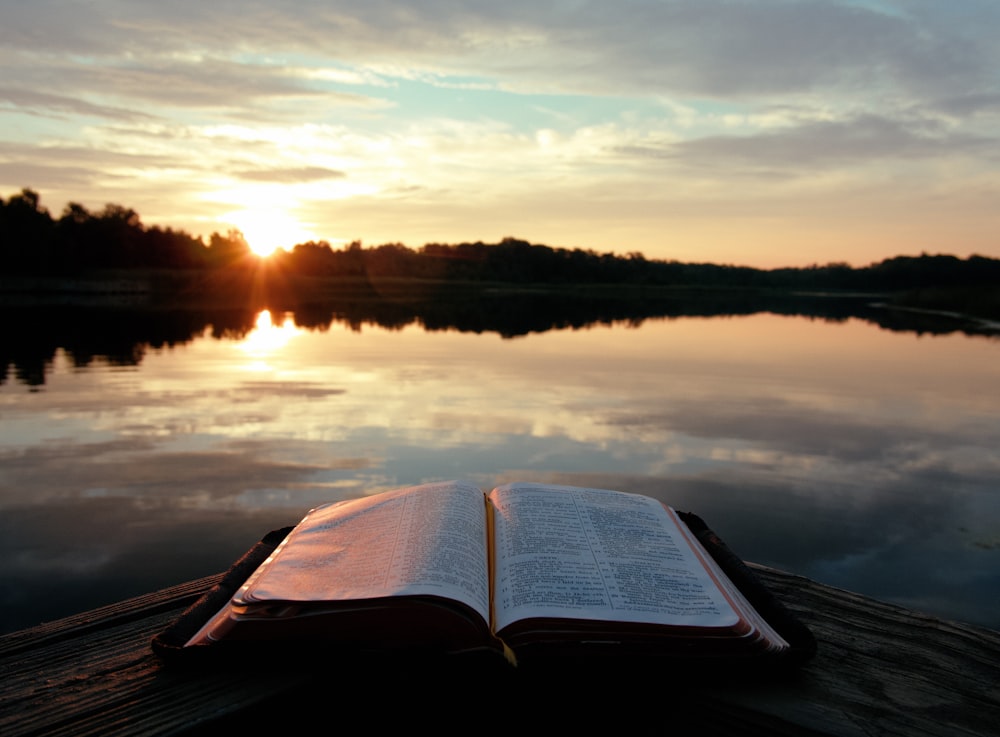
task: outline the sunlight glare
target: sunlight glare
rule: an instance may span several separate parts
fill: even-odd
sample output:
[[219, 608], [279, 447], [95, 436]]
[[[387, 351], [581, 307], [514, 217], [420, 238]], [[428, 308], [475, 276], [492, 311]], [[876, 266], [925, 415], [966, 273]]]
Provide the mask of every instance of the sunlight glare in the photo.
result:
[[285, 316], [282, 320], [280, 325], [275, 325], [270, 310], [263, 310], [258, 314], [254, 328], [239, 345], [241, 350], [257, 360], [257, 364], [262, 364], [267, 358], [281, 351], [300, 331], [295, 326], [290, 316]]
[[264, 209], [247, 209], [227, 214], [224, 218], [241, 231], [252, 251], [259, 256], [268, 257], [279, 249], [291, 250], [295, 245], [315, 239], [315, 236], [304, 228], [299, 221], [283, 209]]

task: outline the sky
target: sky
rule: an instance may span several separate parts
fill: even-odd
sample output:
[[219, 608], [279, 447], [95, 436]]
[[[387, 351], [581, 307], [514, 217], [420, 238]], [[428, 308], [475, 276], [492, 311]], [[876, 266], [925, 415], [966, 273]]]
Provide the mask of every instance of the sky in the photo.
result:
[[70, 201], [97, 213], [108, 203], [133, 208], [146, 226], [172, 227], [202, 237], [239, 229], [253, 248], [285, 247], [311, 239], [343, 244], [495, 242], [509, 236], [556, 247], [768, 268], [846, 262], [860, 267], [902, 254], [1000, 255], [1000, 2], [983, 0], [506, 0], [392, 2], [376, 0], [0, 0], [0, 198], [32, 188], [55, 218]]

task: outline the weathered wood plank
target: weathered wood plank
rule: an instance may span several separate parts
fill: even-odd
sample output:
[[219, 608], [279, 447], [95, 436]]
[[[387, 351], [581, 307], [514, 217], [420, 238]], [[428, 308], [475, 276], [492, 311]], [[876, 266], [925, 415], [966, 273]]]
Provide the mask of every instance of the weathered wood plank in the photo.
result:
[[[749, 708], [779, 711], [804, 724], [813, 721], [804, 704], [833, 708], [843, 720], [842, 733], [873, 734], [926, 735], [1000, 735], [1000, 633], [935, 618], [781, 572], [757, 567], [757, 572], [767, 586], [809, 626], [819, 642], [818, 656], [805, 670], [799, 682], [784, 692], [748, 687], [733, 698]], [[828, 717], [816, 710], [817, 723], [826, 725]]]
[[[440, 728], [459, 724], [454, 699], [500, 697], [499, 711], [506, 720], [523, 702], [531, 711], [534, 725], [603, 724], [613, 714], [623, 729], [648, 725], [651, 709], [697, 724], [700, 735], [882, 735], [987, 736], [1000, 734], [1000, 633], [933, 618], [778, 571], [754, 567], [765, 584], [814, 631], [820, 646], [816, 658], [791, 677], [750, 682], [727, 679], [687, 683], [683, 672], [651, 672], [636, 664], [599, 672], [567, 674], [557, 682], [511, 674], [489, 678], [480, 673], [446, 671], [423, 664], [361, 667], [356, 663], [329, 662], [314, 670], [241, 667], [177, 668], [165, 666], [149, 649], [149, 640], [218, 579], [210, 577], [0, 638], [0, 733], [6, 737], [46, 735], [186, 735], [278, 726], [286, 730], [321, 718], [328, 722], [353, 721], [359, 709], [380, 725], [433, 723]], [[639, 695], [655, 697], [652, 707]]]

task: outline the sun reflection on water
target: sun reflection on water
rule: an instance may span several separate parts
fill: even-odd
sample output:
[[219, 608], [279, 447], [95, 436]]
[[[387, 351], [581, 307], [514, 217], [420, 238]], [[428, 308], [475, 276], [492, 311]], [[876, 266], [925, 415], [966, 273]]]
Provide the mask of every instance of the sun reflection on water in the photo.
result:
[[279, 354], [300, 331], [295, 325], [290, 315], [282, 316], [279, 323], [272, 316], [271, 312], [265, 309], [258, 314], [255, 323], [255, 327], [238, 345], [239, 349], [253, 359], [245, 368], [254, 371], [267, 371], [273, 368], [267, 360]]

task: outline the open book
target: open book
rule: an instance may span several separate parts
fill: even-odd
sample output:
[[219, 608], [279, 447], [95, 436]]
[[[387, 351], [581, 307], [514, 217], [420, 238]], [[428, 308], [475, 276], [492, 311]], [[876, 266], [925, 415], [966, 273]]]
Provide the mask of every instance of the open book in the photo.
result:
[[321, 644], [382, 651], [417, 649], [451, 653], [492, 650], [512, 661], [539, 656], [636, 653], [693, 658], [740, 658], [778, 654], [791, 646], [754, 608], [673, 509], [650, 497], [601, 489], [519, 483], [500, 486], [487, 493], [463, 481], [425, 484], [312, 509], [206, 623], [182, 645], [186, 648], [227, 643]]

